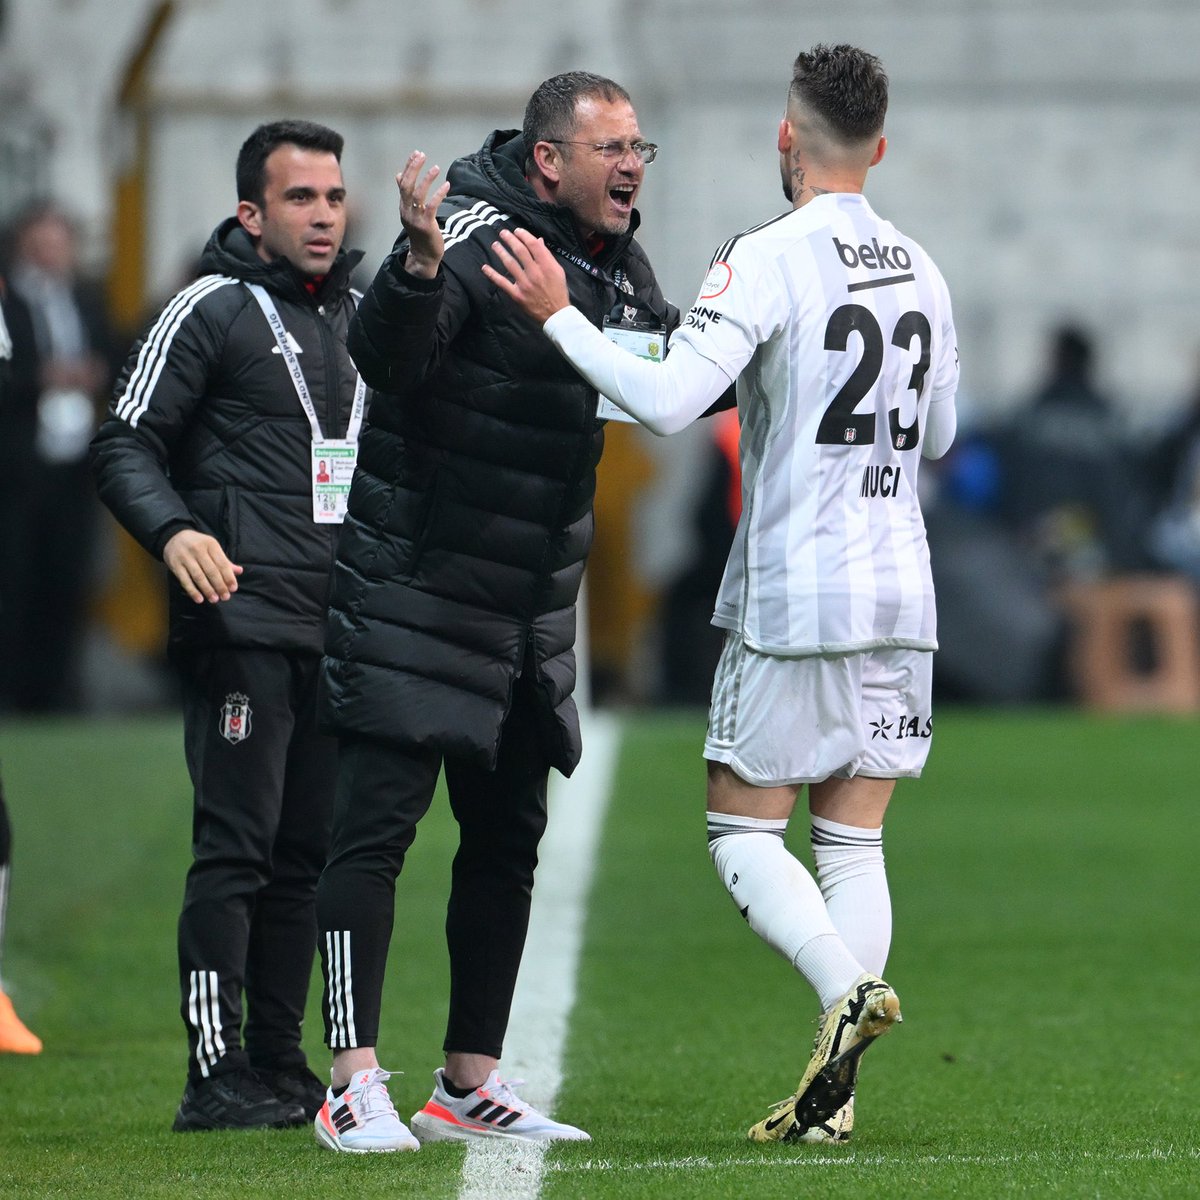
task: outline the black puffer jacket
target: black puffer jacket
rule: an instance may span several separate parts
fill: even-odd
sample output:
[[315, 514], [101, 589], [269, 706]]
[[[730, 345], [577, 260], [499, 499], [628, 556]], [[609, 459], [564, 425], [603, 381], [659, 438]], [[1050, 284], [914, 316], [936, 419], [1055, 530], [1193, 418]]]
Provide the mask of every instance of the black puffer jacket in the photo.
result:
[[[525, 227], [578, 258], [587, 255], [568, 210], [540, 201], [524, 179], [521, 136], [504, 130], [450, 169], [451, 193], [439, 210], [446, 248], [436, 280], [417, 280], [402, 269], [408, 245], [402, 237], [368, 289], [350, 332], [350, 353], [377, 394], [362, 444], [335, 570], [325, 675], [324, 718], [331, 728], [431, 748], [493, 766], [515, 676], [531, 662], [543, 708], [545, 738], [551, 764], [569, 775], [581, 753], [574, 701], [576, 598], [593, 531], [592, 506], [604, 428], [595, 416], [597, 396], [526, 317], [488, 282], [480, 270], [500, 229]], [[602, 276], [565, 262], [572, 301], [597, 324], [625, 304], [672, 330], [679, 313], [666, 303], [631, 228], [592, 259]]]
[[325, 438], [345, 436], [357, 375], [344, 344], [354, 305], [347, 280], [361, 253], [341, 253], [315, 296], [306, 291], [303, 276], [285, 260], [263, 262], [235, 218], [228, 219], [212, 235], [200, 264], [206, 274], [176, 295], [132, 351], [117, 383], [110, 412], [92, 442], [92, 460], [99, 494], [123, 526], [156, 558], [172, 535], [191, 527], [216, 536], [232, 561], [245, 567], [235, 594], [226, 602], [195, 604], [171, 581], [171, 648], [235, 645], [321, 652], [329, 586], [338, 526], [315, 523], [312, 516], [310, 426], [271, 328], [245, 283], [259, 283], [270, 293], [295, 348]]

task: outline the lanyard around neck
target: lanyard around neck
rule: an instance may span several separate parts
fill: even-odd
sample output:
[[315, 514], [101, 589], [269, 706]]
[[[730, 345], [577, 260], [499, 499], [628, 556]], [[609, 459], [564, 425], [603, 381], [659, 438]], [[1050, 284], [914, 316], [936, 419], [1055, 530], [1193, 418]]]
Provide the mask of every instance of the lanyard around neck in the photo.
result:
[[611, 275], [586, 258], [557, 243], [551, 241], [547, 243], [552, 251], [596, 279], [615, 287], [620, 293], [624, 276], [622, 268], [618, 267], [615, 272]]
[[[274, 335], [280, 352], [291, 376], [296, 392], [310, 424], [314, 441], [323, 441], [323, 435], [313, 402], [296, 353], [288, 339], [287, 332], [270, 295], [260, 284], [247, 284], [248, 289], [255, 298]], [[356, 373], [356, 382], [351, 415], [345, 436], [346, 441], [356, 441], [362, 423], [365, 407], [365, 384], [361, 374]]]
[[620, 322], [625, 308], [637, 308], [647, 310], [659, 325], [662, 320], [646, 302], [641, 300], [631, 291], [625, 291], [625, 273], [622, 267], [618, 267], [611, 275], [585, 258], [554, 242], [546, 242], [552, 251], [564, 260], [573, 264], [594, 278], [615, 288], [616, 292], [616, 300], [609, 319]]

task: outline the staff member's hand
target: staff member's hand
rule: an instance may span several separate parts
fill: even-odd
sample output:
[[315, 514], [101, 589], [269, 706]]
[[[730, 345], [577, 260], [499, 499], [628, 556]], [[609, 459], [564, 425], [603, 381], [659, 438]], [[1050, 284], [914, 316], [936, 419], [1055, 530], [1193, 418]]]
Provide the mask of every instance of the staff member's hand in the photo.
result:
[[422, 151], [413, 151], [403, 169], [396, 177], [400, 195], [400, 213], [402, 225], [409, 241], [409, 250], [405, 263], [405, 270], [416, 277], [430, 279], [435, 276], [444, 253], [442, 233], [436, 219], [437, 209], [449, 190], [449, 181], [445, 182], [431, 192], [434, 182], [440, 174], [440, 168], [435, 165], [422, 177], [420, 173], [427, 157]]
[[194, 602], [201, 603], [206, 599], [211, 603], [229, 599], [237, 589], [237, 578], [243, 571], [242, 566], [234, 564], [229, 560], [219, 542], [211, 536], [194, 529], [185, 529], [173, 535], [164, 546], [162, 557], [165, 564]]
[[484, 275], [540, 325], [570, 303], [564, 270], [553, 252], [547, 248], [543, 240], [522, 229], [514, 231], [502, 230], [499, 238], [490, 248], [507, 272], [507, 277], [486, 264], [481, 267]]

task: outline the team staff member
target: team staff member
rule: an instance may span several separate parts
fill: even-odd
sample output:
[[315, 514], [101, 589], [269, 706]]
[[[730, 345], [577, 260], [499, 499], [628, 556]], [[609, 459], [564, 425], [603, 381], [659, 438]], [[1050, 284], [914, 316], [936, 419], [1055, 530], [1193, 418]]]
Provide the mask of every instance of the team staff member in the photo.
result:
[[0, 438], [5, 461], [0, 481], [0, 587], [5, 613], [0, 629], [0, 707], [33, 713], [80, 711], [85, 697], [83, 662], [101, 525], [87, 458], [89, 443], [129, 345], [113, 332], [101, 289], [81, 271], [78, 233], [71, 218], [53, 202], [34, 201], [14, 220], [7, 282], [18, 320], [29, 326], [30, 339], [20, 338], [9, 401], [0, 412]]
[[[42, 1049], [42, 1041], [27, 1028], [16, 1012], [0, 977], [0, 1053], [39, 1054]], [[12, 839], [11, 828], [2, 783], [0, 783], [0, 962], [2, 962], [8, 902]], [[6, 317], [6, 309], [11, 302], [4, 280], [0, 277], [0, 407], [7, 403], [14, 346]], [[26, 316], [23, 332], [28, 342], [32, 342], [32, 332]]]
[[[900, 1017], [897, 994], [880, 978], [891, 941], [891, 911], [882, 850], [882, 822], [897, 777], [920, 775], [929, 747], [931, 658], [936, 645], [934, 596], [916, 482], [920, 457], [940, 457], [953, 440], [958, 361], [949, 298], [942, 276], [921, 247], [875, 214], [862, 194], [868, 170], [883, 157], [887, 79], [876, 57], [845, 45], [816, 48], [797, 57], [777, 142], [788, 212], [724, 243], [662, 367], [620, 353], [571, 307], [554, 255], [530, 233], [507, 234], [498, 256], [512, 280], [485, 266], [485, 275], [512, 296], [599, 390], [661, 434], [681, 429], [735, 378], [742, 429], [743, 509], [717, 601], [714, 623], [728, 632], [715, 679], [707, 740], [709, 846], [717, 870], [750, 926], [797, 969], [817, 991], [824, 1014], [814, 1053], [795, 1093], [750, 1130], [752, 1140], [844, 1140], [850, 1133], [858, 1059]], [[803, 784], [807, 784], [818, 885], [784, 846], [784, 832]]]
[[341, 742], [332, 852], [317, 894], [333, 1087], [315, 1126], [319, 1142], [338, 1151], [414, 1149], [418, 1143], [395, 1113], [375, 1054], [397, 876], [443, 765], [461, 840], [453, 867], [447, 923], [452, 982], [444, 1064], [429, 1103], [412, 1120], [419, 1139], [494, 1137], [585, 1140], [586, 1133], [540, 1114], [519, 1098], [497, 1072], [527, 926], [538, 842], [545, 828], [548, 769], [571, 773], [582, 753], [574, 690], [575, 601], [592, 535], [595, 468], [604, 442], [597, 395], [481, 275], [497, 231], [522, 225], [539, 230], [565, 263], [571, 296], [588, 320], [651, 347], [678, 323], [637, 241], [635, 201], [656, 148], [644, 140], [627, 92], [611, 80], [576, 71], [544, 81], [529, 100], [522, 131], [495, 131], [479, 152], [454, 163], [444, 184], [415, 152], [398, 176], [403, 234], [371, 284], [351, 328], [350, 351], [377, 396], [363, 443], [335, 569], [322, 714]]
[[[310, 122], [286, 121], [260, 126], [244, 143], [237, 161], [238, 212], [215, 229], [202, 257], [203, 276], [175, 296], [129, 358], [92, 451], [99, 492], [119, 520], [151, 554], [164, 560], [172, 578], [169, 648], [182, 680], [186, 758], [194, 787], [193, 853], [179, 926], [180, 985], [189, 1050], [188, 1080], [173, 1128], [180, 1130], [296, 1125], [314, 1116], [326, 1089], [306, 1065], [299, 1037], [315, 948], [315, 889], [328, 847], [337, 745], [317, 731], [315, 701], [332, 563], [366, 393], [344, 345], [355, 302], [348, 279], [361, 254], [341, 250], [346, 218], [340, 134]], [[315, 479], [322, 459], [333, 468], [328, 484]]]

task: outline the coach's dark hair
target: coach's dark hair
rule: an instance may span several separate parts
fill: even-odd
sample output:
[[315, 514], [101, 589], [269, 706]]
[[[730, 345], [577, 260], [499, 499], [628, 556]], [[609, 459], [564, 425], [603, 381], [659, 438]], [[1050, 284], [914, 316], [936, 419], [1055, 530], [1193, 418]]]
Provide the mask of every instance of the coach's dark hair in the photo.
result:
[[586, 71], [572, 71], [553, 76], [540, 84], [529, 99], [524, 115], [522, 132], [526, 153], [526, 167], [531, 166], [533, 146], [538, 142], [569, 139], [576, 126], [576, 105], [581, 98], [595, 97], [610, 103], [618, 101], [631, 101], [628, 92], [613, 80]]
[[342, 135], [325, 126], [305, 120], [283, 120], [260, 125], [244, 142], [238, 156], [236, 168], [236, 181], [239, 201], [246, 200], [260, 206], [264, 203], [266, 179], [266, 160], [275, 149], [282, 145], [293, 145], [305, 150], [330, 153], [340, 162], [344, 143]]
[[877, 136], [882, 132], [888, 104], [888, 79], [879, 58], [863, 50], [846, 44], [832, 46], [820, 44], [796, 57], [788, 98], [815, 112], [843, 141], [854, 142]]

